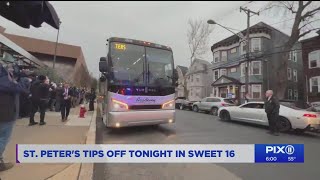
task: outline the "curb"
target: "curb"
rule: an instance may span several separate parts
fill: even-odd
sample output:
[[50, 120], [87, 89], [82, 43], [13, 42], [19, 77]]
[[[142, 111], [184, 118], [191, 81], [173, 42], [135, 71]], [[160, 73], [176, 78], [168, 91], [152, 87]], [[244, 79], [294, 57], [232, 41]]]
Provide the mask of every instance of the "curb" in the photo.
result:
[[[80, 167], [79, 175], [78, 176], [78, 180], [91, 180], [93, 177], [94, 163], [82, 163]], [[88, 133], [87, 132], [86, 144], [96, 144], [96, 123], [97, 109], [98, 107], [96, 105], [96, 110], [95, 110], [93, 115], [91, 121]]]
[[[74, 163], [69, 166], [65, 169], [51, 177], [47, 178], [49, 180], [67, 180], [65, 179], [72, 180], [91, 180], [93, 177], [93, 171], [94, 163]], [[96, 109], [93, 114], [91, 118], [91, 120], [88, 132], [87, 132], [85, 144], [95, 144], [96, 140], [96, 123], [97, 109]]]

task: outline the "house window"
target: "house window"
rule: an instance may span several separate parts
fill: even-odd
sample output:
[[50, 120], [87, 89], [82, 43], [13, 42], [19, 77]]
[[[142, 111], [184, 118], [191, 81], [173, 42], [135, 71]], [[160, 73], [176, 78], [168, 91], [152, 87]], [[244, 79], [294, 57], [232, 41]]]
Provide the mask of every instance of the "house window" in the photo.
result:
[[227, 61], [227, 51], [222, 51], [221, 54], [221, 61]]
[[320, 91], [320, 76], [316, 76], [318, 77], [314, 77], [310, 78], [310, 92], [313, 93], [319, 93]]
[[293, 70], [293, 78], [294, 82], [297, 82], [298, 80], [297, 74], [297, 70]]
[[298, 99], [298, 91], [296, 90], [294, 90], [294, 100], [297, 101]]
[[246, 54], [247, 44], [244, 40], [243, 43], [242, 41], [240, 46], [241, 48], [241, 54]]
[[261, 39], [259, 38], [252, 38], [251, 41], [251, 52], [257, 52], [261, 51]]
[[292, 90], [293, 89], [288, 89], [288, 99], [291, 100], [293, 99], [293, 94], [291, 93], [293, 93]]
[[219, 77], [219, 70], [215, 70], [213, 73], [214, 75], [213, 76], [213, 80], [216, 81]]
[[292, 80], [292, 73], [291, 68], [288, 68], [287, 70], [287, 74], [288, 80]]
[[220, 76], [225, 75], [227, 75], [227, 73], [226, 69], [221, 69], [220, 72]]
[[293, 51], [291, 51], [293, 55], [292, 56], [292, 61], [297, 62], [297, 51], [295, 50]]
[[197, 70], [197, 66], [194, 66], [194, 70]]
[[288, 60], [292, 60], [292, 51], [289, 52], [289, 56]]
[[219, 62], [220, 57], [220, 53], [218, 50], [217, 52], [214, 52], [213, 56], [214, 60], [214, 64], [215, 63]]
[[199, 78], [197, 76], [196, 81], [197, 82], [199, 82]]
[[193, 75], [191, 75], [191, 82], [193, 82]]
[[230, 71], [232, 73], [234, 73], [238, 70], [235, 68], [231, 68]]
[[250, 96], [254, 99], [260, 99], [261, 97], [261, 85], [252, 85], [251, 88], [252, 92], [252, 96]]
[[252, 61], [251, 64], [251, 71], [252, 75], [261, 75], [261, 61]]
[[231, 55], [232, 54], [237, 52], [237, 48], [234, 48], [230, 50]]
[[246, 63], [242, 63], [240, 66], [241, 70], [241, 76], [245, 76], [246, 72]]
[[245, 85], [242, 85], [240, 90], [241, 94], [240, 93], [242, 99], [243, 97], [244, 99], [245, 89]]
[[320, 66], [320, 50], [315, 51], [311, 52], [310, 52], [308, 56], [309, 62], [309, 68], [319, 68]]

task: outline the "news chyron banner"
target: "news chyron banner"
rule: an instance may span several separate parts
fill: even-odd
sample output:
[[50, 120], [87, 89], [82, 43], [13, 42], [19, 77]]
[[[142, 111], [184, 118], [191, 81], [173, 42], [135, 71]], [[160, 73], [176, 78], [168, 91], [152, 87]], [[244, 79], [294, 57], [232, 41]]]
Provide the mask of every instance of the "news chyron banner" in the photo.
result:
[[304, 163], [304, 144], [118, 144], [84, 145], [74, 144], [76, 145], [62, 145], [58, 144], [54, 145], [42, 145], [16, 144], [16, 157], [17, 163]]

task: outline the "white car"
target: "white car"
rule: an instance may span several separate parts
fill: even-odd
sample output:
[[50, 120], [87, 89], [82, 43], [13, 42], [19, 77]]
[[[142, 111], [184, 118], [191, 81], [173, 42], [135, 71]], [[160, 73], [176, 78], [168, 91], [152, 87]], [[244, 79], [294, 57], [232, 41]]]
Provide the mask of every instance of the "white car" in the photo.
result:
[[[278, 123], [279, 130], [283, 132], [288, 130], [295, 129], [301, 132], [306, 130], [315, 131], [320, 131], [320, 112], [314, 112], [307, 110], [300, 109], [295, 107], [290, 107], [280, 103], [280, 109]], [[267, 116], [265, 112], [264, 106], [264, 102], [250, 102], [239, 106], [221, 107], [218, 112], [218, 114], [221, 120], [226, 121], [231, 120], [247, 122], [257, 124], [268, 126], [268, 121]]]

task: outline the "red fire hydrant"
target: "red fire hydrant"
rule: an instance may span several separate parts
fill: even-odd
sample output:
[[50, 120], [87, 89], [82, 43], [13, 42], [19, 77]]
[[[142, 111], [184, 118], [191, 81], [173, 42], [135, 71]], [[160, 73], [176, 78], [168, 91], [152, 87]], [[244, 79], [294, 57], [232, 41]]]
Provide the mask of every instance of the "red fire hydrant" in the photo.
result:
[[79, 117], [81, 118], [85, 118], [85, 114], [87, 111], [84, 105], [82, 105], [81, 104]]

